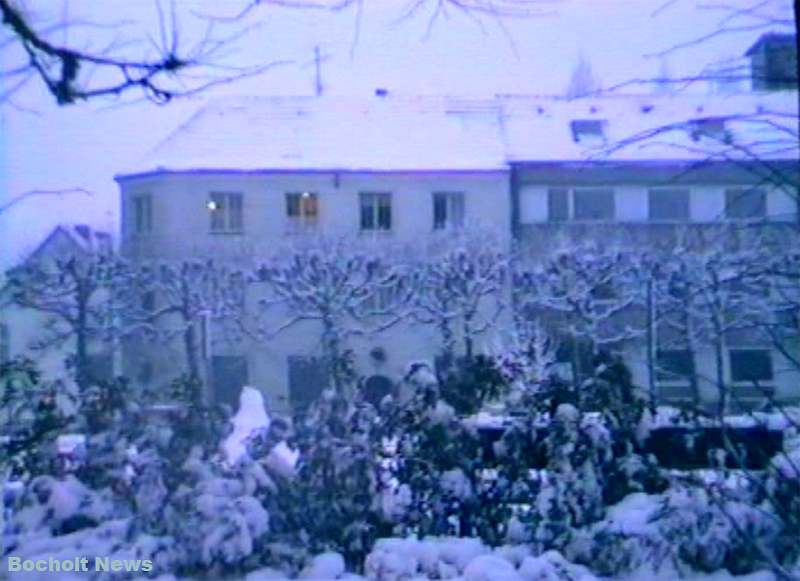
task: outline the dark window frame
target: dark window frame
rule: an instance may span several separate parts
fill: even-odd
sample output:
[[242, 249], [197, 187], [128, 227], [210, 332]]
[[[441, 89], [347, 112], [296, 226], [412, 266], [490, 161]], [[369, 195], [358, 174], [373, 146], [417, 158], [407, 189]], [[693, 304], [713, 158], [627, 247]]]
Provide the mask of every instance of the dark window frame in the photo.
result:
[[[743, 188], [727, 188], [725, 191], [725, 218], [728, 220], [743, 221], [754, 220], [762, 220], [766, 218], [768, 214], [767, 199], [767, 193], [764, 188], [752, 187], [747, 187]], [[757, 214], [745, 214], [744, 209], [750, 202], [744, 203], [744, 196], [757, 195], [758, 199], [756, 206], [757, 210]]]
[[360, 231], [365, 232], [391, 232], [393, 228], [392, 195], [391, 192], [359, 192], [359, 221]]
[[[616, 201], [615, 190], [610, 187], [579, 187], [572, 189], [572, 194], [573, 202], [572, 207], [573, 221], [580, 222], [608, 222], [616, 220]], [[593, 199], [598, 199], [602, 194], [602, 199], [610, 200], [610, 205], [607, 212], [609, 215], [596, 216], [592, 214], [595, 212], [587, 212], [585, 208], [581, 209], [581, 202], [586, 202]]]
[[[768, 385], [774, 382], [775, 377], [774, 368], [774, 364], [771, 350], [767, 348], [743, 348], [732, 348], [728, 350], [728, 356], [731, 382], [735, 384], [743, 384], [756, 382], [760, 384]], [[748, 353], [751, 354], [757, 353], [767, 358], [759, 363], [764, 364], [763, 372], [760, 377], [753, 374], [753, 361], [747, 362], [735, 361], [735, 356], [741, 356]]]
[[133, 214], [133, 233], [137, 235], [143, 235], [152, 233], [153, 220], [152, 201], [152, 194], [148, 193], [141, 193], [132, 196]]
[[432, 193], [433, 205], [433, 230], [450, 230], [463, 228], [465, 219], [466, 209], [466, 194], [462, 191], [437, 191]]
[[[648, 190], [648, 221], [653, 222], [674, 222], [679, 223], [691, 221], [691, 192], [689, 188], [673, 188], [665, 187], [663, 188], [652, 188]], [[673, 198], [672, 203], [677, 195], [681, 197], [679, 199], [681, 211], [679, 216], [656, 216], [655, 213], [660, 209], [677, 207], [672, 204], [666, 204], [664, 198], [668, 197]]]

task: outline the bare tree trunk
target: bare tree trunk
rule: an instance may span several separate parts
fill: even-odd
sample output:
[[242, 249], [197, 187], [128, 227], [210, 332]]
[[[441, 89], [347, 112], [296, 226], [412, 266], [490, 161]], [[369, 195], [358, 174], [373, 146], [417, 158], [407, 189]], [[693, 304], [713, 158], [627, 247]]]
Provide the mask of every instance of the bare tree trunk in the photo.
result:
[[184, 347], [186, 355], [187, 369], [189, 375], [191, 379], [196, 380], [200, 378], [199, 365], [199, 359], [197, 351], [197, 344], [195, 326], [193, 322], [188, 322], [187, 326], [183, 334]]
[[650, 409], [655, 410], [657, 397], [655, 375], [655, 358], [654, 354], [655, 348], [655, 331], [654, 326], [656, 322], [655, 309], [655, 303], [653, 295], [653, 284], [651, 278], [647, 284], [647, 305], [646, 328], [647, 359], [648, 373], [648, 382], [650, 401]]
[[89, 298], [87, 290], [83, 281], [77, 279], [77, 298], [76, 339], [75, 367], [76, 373], [76, 382], [81, 390], [88, 389], [90, 380], [89, 374], [88, 349], [88, 304]]

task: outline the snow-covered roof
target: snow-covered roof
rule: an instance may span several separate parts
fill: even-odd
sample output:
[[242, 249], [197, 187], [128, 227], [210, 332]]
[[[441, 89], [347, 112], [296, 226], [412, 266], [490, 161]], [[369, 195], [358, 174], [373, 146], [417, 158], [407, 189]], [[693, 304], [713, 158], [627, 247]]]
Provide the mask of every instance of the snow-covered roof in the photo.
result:
[[43, 258], [62, 257], [67, 255], [80, 253], [85, 255], [112, 252], [112, 239], [109, 233], [96, 230], [87, 225], [81, 224], [60, 224], [54, 228], [46, 238], [31, 253], [25, 261], [34, 261]]
[[[377, 95], [367, 98], [335, 97], [262, 97], [217, 99], [204, 107], [139, 162], [124, 170], [120, 177], [149, 173], [223, 170], [230, 171], [469, 171], [506, 170], [512, 162], [685, 160], [694, 161], [712, 154], [727, 159], [742, 159], [754, 155], [768, 159], [798, 159], [796, 131], [797, 97], [792, 91], [770, 93], [690, 96], [649, 95], [592, 97], [571, 100], [549, 97], [503, 96], [487, 99]], [[576, 139], [574, 121], [602, 121], [604, 141]], [[723, 120], [732, 140], [706, 136], [691, 120]]]
[[[505, 98], [507, 160], [513, 162], [556, 162], [607, 161], [628, 162], [724, 160], [781, 159], [798, 160], [797, 123], [797, 94], [789, 90], [771, 93], [689, 96], [648, 95], [547, 101], [518, 97]], [[605, 134], [603, 141], [576, 142], [571, 122], [577, 120], [602, 120]]]

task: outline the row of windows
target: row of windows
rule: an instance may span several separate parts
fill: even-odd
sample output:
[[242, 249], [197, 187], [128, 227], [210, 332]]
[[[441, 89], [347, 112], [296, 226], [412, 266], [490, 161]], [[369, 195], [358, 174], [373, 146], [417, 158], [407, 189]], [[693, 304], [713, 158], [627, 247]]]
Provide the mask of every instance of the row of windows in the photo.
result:
[[[552, 188], [548, 190], [548, 221], [555, 222], [572, 220], [581, 221], [609, 221], [614, 219], [616, 214], [615, 192], [612, 188]], [[648, 190], [648, 218], [652, 221], [660, 221], [681, 222], [690, 220], [690, 191], [686, 188], [660, 188]], [[735, 220], [763, 219], [767, 214], [766, 192], [762, 189], [754, 188], [733, 188], [725, 191], [725, 218]]]
[[[210, 194], [206, 205], [209, 212], [209, 228], [212, 233], [224, 233], [241, 234], [244, 229], [244, 197], [242, 193], [230, 192], [215, 192]], [[392, 194], [388, 192], [359, 193], [359, 223], [361, 231], [391, 231], [393, 223], [393, 201]], [[434, 192], [432, 198], [433, 230], [439, 230], [461, 228], [464, 224], [466, 209], [464, 192]], [[285, 195], [285, 216], [290, 227], [299, 229], [316, 227], [320, 214], [319, 194], [311, 192], [292, 192]], [[148, 194], [140, 194], [132, 197], [133, 230], [134, 234], [146, 234], [153, 231], [153, 211], [152, 196]]]
[[[774, 379], [773, 365], [770, 349], [729, 349], [728, 354], [729, 359], [730, 379], [734, 383], [748, 383], [771, 384]], [[656, 363], [657, 369], [656, 378], [659, 383], [688, 383], [689, 379], [695, 375], [695, 364], [693, 353], [689, 350], [658, 350], [656, 356]]]

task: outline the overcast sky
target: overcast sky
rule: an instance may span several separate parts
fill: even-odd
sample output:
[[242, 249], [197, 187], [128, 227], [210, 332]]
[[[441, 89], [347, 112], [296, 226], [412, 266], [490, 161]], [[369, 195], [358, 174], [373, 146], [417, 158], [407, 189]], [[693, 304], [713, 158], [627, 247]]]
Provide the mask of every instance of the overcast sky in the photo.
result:
[[[95, 195], [31, 199], [0, 216], [0, 268], [22, 256], [58, 222], [86, 222], [116, 232], [119, 193], [112, 177], [132, 159], [136, 159], [162, 140], [206, 100], [216, 95], [306, 95], [314, 93], [313, 48], [318, 45], [325, 58], [321, 68], [324, 91], [331, 94], [370, 95], [377, 86], [398, 94], [439, 94], [485, 96], [499, 93], [564, 94], [571, 70], [581, 53], [589, 60], [598, 79], [607, 87], [634, 77], [654, 77], [660, 70], [660, 59], [647, 55], [713, 30], [722, 15], [717, 11], [700, 9], [695, 0], [546, 0], [541, 7], [548, 13], [539, 17], [498, 20], [486, 16], [474, 18], [453, 11], [430, 26], [429, 9], [406, 19], [397, 19], [408, 0], [364, 0], [360, 19], [353, 9], [336, 13], [260, 6], [250, 13], [248, 23], [258, 26], [237, 41], [231, 59], [250, 64], [279, 61], [287, 63], [258, 76], [162, 107], [146, 102], [122, 105], [95, 103], [58, 108], [36, 81], [14, 96], [15, 106], [0, 105], [0, 202], [26, 190], [83, 187]], [[27, 0], [27, 5], [61, 9], [70, 19], [103, 22], [127, 21], [123, 33], [134, 37], [152, 29], [156, 17], [155, 0], [70, 0], [65, 6], [55, 0]], [[668, 56], [669, 72], [675, 76], [696, 73], [706, 62], [740, 56], [759, 33], [748, 32], [723, 36]], [[246, 0], [176, 0], [183, 37], [199, 30], [200, 20], [192, 15], [192, 10], [217, 15], [235, 14]], [[0, 50], [0, 67], [7, 68], [10, 59]], [[97, 32], [85, 31], [81, 42], [90, 42]], [[751, 5], [749, 0], [732, 0], [731, 4]]]

